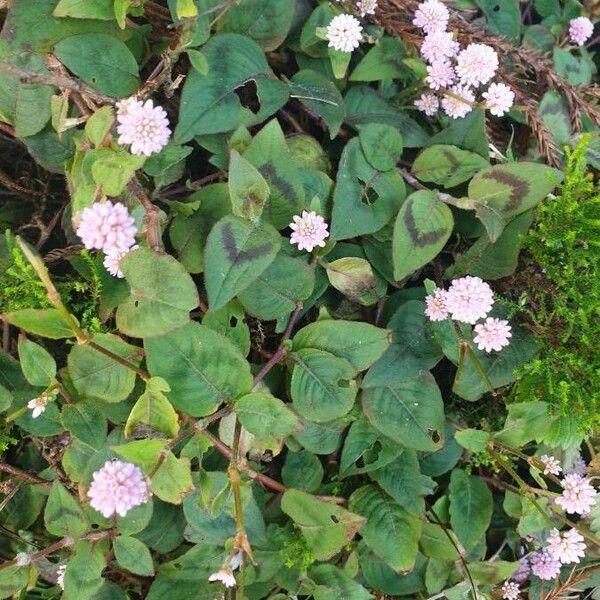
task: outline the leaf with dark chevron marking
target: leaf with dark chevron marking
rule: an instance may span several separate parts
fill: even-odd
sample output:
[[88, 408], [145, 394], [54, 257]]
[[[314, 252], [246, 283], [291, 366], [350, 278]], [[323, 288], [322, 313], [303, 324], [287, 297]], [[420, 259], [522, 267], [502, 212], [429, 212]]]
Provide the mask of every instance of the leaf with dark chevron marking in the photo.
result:
[[481, 170], [489, 166], [489, 162], [478, 154], [464, 150], [452, 145], [434, 145], [422, 151], [415, 160], [412, 167], [413, 174], [421, 181], [432, 182], [447, 188], [452, 188], [468, 180]]
[[208, 237], [205, 252], [205, 282], [210, 308], [216, 309], [221, 307], [256, 280], [273, 261], [281, 245], [281, 238], [275, 229], [268, 223], [254, 224], [239, 217], [228, 215], [216, 223]]
[[468, 192], [469, 198], [472, 202], [478, 217], [483, 223], [492, 242], [496, 241], [510, 220], [520, 214], [534, 207], [544, 199], [556, 186], [562, 180], [562, 174], [556, 170], [541, 164], [525, 162], [498, 165], [480, 172], [470, 182]]
[[399, 281], [411, 274], [434, 258], [441, 251], [451, 234], [454, 223], [452, 213], [448, 207], [438, 199], [435, 192], [423, 190], [411, 194], [403, 204], [396, 219], [393, 236], [392, 251], [394, 270], [394, 278]]

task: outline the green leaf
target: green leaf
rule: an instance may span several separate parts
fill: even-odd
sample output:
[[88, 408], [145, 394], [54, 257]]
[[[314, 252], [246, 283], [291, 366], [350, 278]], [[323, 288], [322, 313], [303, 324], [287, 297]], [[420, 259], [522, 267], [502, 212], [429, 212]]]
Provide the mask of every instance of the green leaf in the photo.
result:
[[205, 56], [201, 51], [192, 49], [187, 49], [186, 52], [192, 66], [199, 74], [203, 76], [207, 75], [209, 70], [209, 66]]
[[225, 15], [222, 25], [224, 31], [242, 34], [254, 40], [266, 51], [275, 50], [285, 39], [290, 29], [294, 15], [294, 0], [243, 0], [230, 7]]
[[214, 224], [231, 212], [229, 193], [227, 183], [206, 186], [189, 197], [189, 202], [199, 202], [200, 206], [191, 216], [177, 215], [173, 221], [170, 230], [171, 241], [178, 253], [179, 260], [190, 273], [199, 273], [203, 271], [204, 265], [204, 251], [207, 238]]
[[179, 430], [179, 421], [177, 413], [163, 392], [170, 392], [170, 387], [161, 377], [152, 377], [146, 384], [146, 389], [134, 405], [127, 420], [124, 431], [125, 437], [130, 437], [134, 432], [137, 425], [141, 423], [147, 425], [156, 431], [163, 433], [170, 438], [176, 437]]
[[215, 225], [208, 236], [205, 253], [205, 282], [210, 308], [215, 309], [224, 305], [236, 295], [250, 285], [273, 261], [281, 245], [281, 237], [271, 225], [264, 223], [254, 225], [238, 217], [232, 215], [223, 218]]
[[430, 138], [423, 128], [396, 105], [392, 103], [374, 89], [367, 86], [352, 86], [345, 97], [346, 109], [346, 122], [356, 129], [369, 123], [383, 123], [397, 128], [403, 139], [404, 146], [410, 148], [425, 146]]
[[252, 383], [252, 376], [247, 362], [236, 347], [226, 338], [207, 327], [196, 323], [191, 323], [164, 336], [149, 338], [145, 340], [148, 369], [152, 375], [162, 377], [171, 387], [169, 398], [175, 407], [195, 417], [210, 415], [222, 402], [229, 402], [251, 391]]
[[135, 172], [143, 166], [145, 159], [143, 156], [135, 156], [123, 149], [114, 150], [102, 148], [97, 151], [97, 158], [92, 162], [91, 170], [94, 182], [101, 188], [102, 193], [108, 196], [117, 196], [123, 193], [127, 184], [135, 174]]
[[434, 595], [441, 591], [445, 587], [450, 575], [453, 570], [453, 566], [451, 563], [433, 558], [431, 558], [427, 564], [425, 579], [425, 583], [428, 594]]
[[132, 573], [143, 576], [150, 576], [154, 575], [154, 568], [151, 554], [148, 548], [144, 543], [133, 537], [120, 535], [114, 539], [113, 546], [116, 562], [123, 568]]
[[[313, 593], [314, 600], [357, 600], [370, 600], [374, 596], [362, 586], [351, 578], [345, 571], [331, 564], [323, 564], [312, 568], [309, 572], [310, 579], [315, 582], [317, 586]], [[290, 597], [286, 595], [285, 598]]]
[[425, 522], [423, 526], [422, 534], [419, 543], [420, 548], [424, 555], [438, 560], [453, 561], [459, 559], [459, 554], [454, 544], [450, 541], [449, 536], [457, 543], [453, 532], [435, 523]]
[[397, 458], [380, 469], [371, 473], [371, 477], [403, 508], [414, 515], [419, 516], [423, 513], [425, 506], [420, 478], [422, 478], [416, 451], [405, 448]]
[[573, 133], [570, 115], [570, 108], [568, 103], [564, 96], [559, 93], [556, 89], [550, 89], [544, 95], [538, 106], [538, 112], [544, 123], [552, 138], [559, 147], [569, 143]]
[[83, 512], [79, 504], [61, 484], [55, 481], [49, 495], [44, 514], [44, 523], [47, 531], [53, 535], [62, 537], [69, 536], [76, 538], [86, 532], [88, 525]]
[[64, 578], [65, 589], [63, 596], [66, 600], [92, 600], [105, 581], [101, 577], [106, 562], [105, 555], [106, 547], [103, 543], [95, 544], [87, 540], [80, 540], [73, 548], [73, 554], [67, 565]]
[[87, 137], [96, 147], [100, 146], [110, 131], [115, 119], [114, 109], [110, 106], [104, 106], [100, 108], [89, 117], [85, 125], [85, 132]]
[[392, 344], [385, 353], [371, 368], [365, 377], [362, 385], [369, 387], [395, 383], [418, 375], [421, 371], [431, 369], [443, 357], [440, 348], [431, 334], [424, 312], [425, 304], [418, 300], [410, 300], [399, 307], [387, 325], [392, 330]]
[[313, 348], [323, 350], [348, 361], [357, 372], [366, 369], [378, 359], [390, 345], [390, 331], [372, 326], [368, 323], [339, 320], [320, 320], [308, 325], [297, 332], [293, 339], [293, 347], [295, 351], [307, 348]]
[[[175, 138], [178, 143], [186, 142], [195, 136], [234, 130], [240, 125], [249, 126], [259, 123], [278, 110], [288, 99], [288, 88], [274, 76], [260, 47], [248, 38], [237, 34], [229, 33], [213, 36], [202, 49], [209, 66], [208, 74], [204, 76], [194, 70], [188, 75], [182, 94], [179, 119], [175, 134]], [[255, 88], [260, 106], [256, 112], [242, 105], [236, 93], [237, 89], [247, 85]]]
[[322, 464], [316, 455], [305, 450], [301, 450], [298, 452], [287, 452], [281, 474], [283, 483], [290, 488], [297, 488], [309, 492], [313, 492], [317, 491], [323, 479], [324, 471]]
[[194, 489], [191, 473], [190, 461], [187, 457], [178, 458], [170, 451], [167, 456], [156, 472], [152, 477], [150, 485], [152, 491], [159, 499], [172, 504], [180, 504], [185, 496]]
[[568, 80], [572, 85], [579, 86], [590, 85], [592, 78], [592, 67], [593, 63], [582, 55], [581, 57], [577, 57], [567, 50], [557, 47], [553, 51], [553, 60], [557, 72]]
[[435, 192], [421, 190], [410, 195], [403, 204], [395, 221], [392, 246], [394, 269], [394, 279], [400, 280], [410, 275], [433, 259], [444, 247], [452, 232], [454, 222], [451, 210], [437, 196]]
[[418, 155], [413, 164], [412, 169], [413, 174], [421, 181], [430, 182], [442, 185], [446, 188], [452, 188], [470, 179], [479, 171], [488, 167], [490, 162], [478, 154], [461, 149], [453, 145], [443, 145], [439, 144], [425, 149]]
[[130, 462], [137, 464], [146, 475], [151, 473], [157, 462], [162, 451], [166, 448], [168, 441], [163, 439], [145, 439], [138, 440], [121, 445], [113, 446], [112, 450], [118, 455]]
[[262, 439], [279, 439], [287, 436], [299, 427], [298, 418], [282, 401], [267, 393], [255, 392], [243, 396], [235, 402], [234, 409], [242, 426], [251, 433]]
[[88, 18], [92, 19], [113, 20], [114, 16], [113, 6], [114, 0], [60, 0], [53, 12], [53, 16], [58, 17]]
[[510, 578], [519, 566], [519, 561], [511, 562], [500, 560], [494, 560], [492, 561], [469, 563], [468, 568], [474, 580], [486, 584], [498, 584]]
[[457, 257], [454, 265], [448, 268], [444, 275], [450, 279], [467, 274], [480, 277], [485, 280], [494, 280], [513, 274], [517, 268], [522, 239], [529, 229], [533, 220], [533, 209], [521, 214], [510, 221], [496, 242], [492, 243], [487, 234], [483, 233], [479, 239], [469, 247], [465, 253]]
[[228, 183], [233, 215], [249, 220], [254, 223], [258, 222], [271, 192], [269, 186], [258, 170], [235, 150], [232, 150], [230, 155], [229, 170], [229, 179]]
[[380, 171], [388, 171], [395, 168], [397, 163], [401, 156], [403, 148], [402, 136], [397, 129], [389, 125], [378, 123], [369, 123], [360, 129], [359, 133], [359, 137], [361, 148], [367, 160], [372, 167]]
[[477, 453], [481, 452], [486, 448], [491, 436], [488, 432], [474, 429], [466, 429], [455, 432], [455, 440], [464, 448], [472, 452]]
[[241, 352], [243, 356], [247, 356], [250, 349], [250, 333], [243, 307], [236, 301], [232, 301], [223, 307], [214, 311], [206, 311], [201, 323], [230, 340]]
[[0, 570], [0, 598], [3, 599], [12, 598], [27, 586], [31, 569], [30, 567], [21, 567], [16, 565], [12, 565], [4, 569]]
[[281, 508], [299, 527], [305, 540], [315, 559], [322, 561], [328, 560], [340, 551], [355, 535], [365, 522], [364, 518], [339, 506], [319, 500], [307, 493], [297, 490], [289, 490], [283, 496], [281, 502]]
[[75, 404], [67, 404], [63, 405], [61, 413], [62, 422], [67, 430], [76, 438], [81, 442], [99, 451], [106, 444], [107, 428], [107, 423], [106, 419], [100, 410], [95, 404], [84, 402], [78, 402]]
[[373, 485], [368, 485], [360, 488], [351, 495], [349, 501], [349, 509], [362, 515], [367, 519], [360, 532], [362, 538], [369, 547], [392, 568], [397, 572], [410, 571], [414, 566], [418, 551], [418, 542], [421, 532], [421, 521], [416, 517], [410, 514], [394, 502], [390, 497]]
[[67, 37], [55, 44], [54, 53], [65, 66], [82, 80], [106, 94], [120, 98], [129, 96], [136, 91], [139, 85], [138, 66], [134, 57], [124, 42], [113, 36], [99, 33], [86, 33]]
[[[498, 388], [516, 381], [517, 370], [530, 361], [536, 355], [537, 347], [533, 336], [516, 323], [511, 323], [512, 335], [509, 345], [500, 352], [486, 353], [475, 348], [474, 352], [479, 362], [489, 378], [493, 387]], [[459, 396], [470, 401], [475, 401], [489, 391], [486, 384], [475, 367], [471, 358], [466, 357], [464, 367], [459, 380], [454, 382], [453, 391]], [[459, 341], [455, 340], [457, 349]]]
[[423, 451], [433, 451], [443, 447], [444, 423], [443, 403], [439, 389], [433, 377], [426, 371], [420, 375], [391, 386], [367, 388], [363, 392], [363, 411], [374, 427], [401, 445]]
[[304, 349], [295, 353], [290, 357], [294, 364], [290, 387], [290, 392], [294, 406], [300, 415], [315, 422], [326, 422], [340, 417], [348, 413], [354, 404], [357, 391], [357, 385], [353, 378], [355, 373], [350, 363], [325, 351], [313, 349]]
[[337, 87], [330, 80], [319, 72], [308, 69], [299, 70], [292, 78], [290, 85], [291, 96], [298, 99], [303, 104], [320, 116], [328, 127], [330, 138], [335, 138], [345, 117], [345, 102]]
[[497, 240], [508, 222], [514, 217], [534, 207], [546, 197], [556, 186], [560, 182], [559, 172], [541, 164], [524, 162], [497, 165], [478, 173], [470, 182], [468, 192], [469, 198], [479, 218], [483, 223], [492, 242]]
[[[51, 99], [55, 88], [45, 85], [22, 83], [18, 78], [0, 72], [0, 114], [3, 120], [15, 125], [15, 134], [19, 137], [33, 136], [43, 130], [51, 117]], [[48, 70], [44, 61], [41, 56], [29, 52], [16, 55], [7, 48], [0, 47], [0, 55], [2, 61], [15, 68], [42, 75], [48, 75]]]
[[130, 287], [130, 296], [117, 308], [116, 317], [117, 326], [122, 333], [135, 337], [141, 337], [161, 335], [183, 325], [189, 321], [189, 312], [198, 305], [198, 292], [192, 279], [181, 264], [171, 256], [156, 254], [145, 247], [129, 252], [119, 264]]
[[344, 257], [326, 264], [326, 269], [327, 275], [332, 286], [342, 293], [351, 300], [359, 303], [364, 306], [370, 306], [376, 303], [383, 294], [382, 290], [378, 290], [377, 282], [370, 263], [366, 259], [355, 257]]
[[314, 287], [314, 271], [304, 261], [279, 253], [263, 273], [249, 286], [238, 295], [239, 300], [247, 312], [251, 315], [262, 320], [275, 320], [290, 314], [296, 306], [311, 295]]
[[190, 18], [198, 16], [198, 9], [196, 5], [193, 0], [176, 0], [176, 15], [178, 19]]
[[380, 39], [378, 44], [374, 45], [361, 60], [352, 72], [349, 78], [350, 81], [360, 81], [364, 82], [388, 80], [405, 77], [407, 73], [407, 69], [403, 62], [403, 58], [406, 54], [406, 50], [403, 43], [398, 39], [393, 37], [385, 36]]
[[[89, 345], [74, 345], [68, 357], [68, 370], [73, 384], [79, 393], [86, 397], [97, 399], [107, 402], [119, 402], [125, 399], [133, 389], [135, 383], [136, 375], [133, 370]], [[91, 340], [97, 345], [137, 366], [140, 364], [140, 348], [129, 344], [113, 334], [96, 334]]]
[[519, 0], [504, 0], [501, 5], [497, 0], [475, 0], [476, 4], [481, 8], [487, 20], [487, 27], [491, 32], [502, 35], [512, 40], [516, 43], [519, 37], [521, 29], [521, 13]]
[[452, 471], [449, 488], [450, 510], [450, 520], [452, 528], [461, 543], [467, 551], [472, 550], [485, 539], [486, 532], [490, 524], [493, 510], [493, 500], [492, 495], [486, 484], [479, 478], [468, 474], [464, 471], [457, 469]]
[[373, 168], [367, 161], [361, 149], [359, 139], [353, 138], [345, 147], [340, 160], [337, 176], [337, 183], [334, 192], [331, 231], [331, 238], [335, 240], [345, 239], [375, 232], [388, 223], [397, 212], [405, 196], [405, 187], [403, 179], [394, 170], [382, 173]]
[[296, 159], [292, 156], [282, 129], [277, 120], [273, 119], [262, 128], [254, 137], [245, 151], [244, 157], [256, 167], [269, 185], [271, 192], [263, 212], [263, 220], [267, 221], [279, 230], [289, 225], [293, 216], [299, 214], [305, 206], [305, 195], [303, 171]]
[[21, 368], [25, 377], [29, 383], [35, 386], [48, 387], [56, 375], [56, 362], [50, 353], [41, 346], [31, 341], [24, 337], [20, 337], [18, 343], [18, 351]]
[[550, 407], [546, 402], [536, 401], [520, 402], [508, 406], [508, 415], [504, 424], [504, 428], [493, 436], [495, 440], [512, 447], [519, 448], [533, 440], [541, 440], [548, 431], [553, 421], [550, 411]]
[[30, 309], [28, 308], [6, 313], [2, 316], [8, 323], [29, 333], [52, 339], [59, 339], [75, 337], [70, 324], [58, 310], [52, 308], [42, 309]]
[[6, 24], [10, 23], [11, 33], [11, 41], [21, 50], [28, 52], [37, 52], [41, 54], [52, 52], [54, 45], [65, 37], [88, 32], [99, 32], [106, 33], [115, 32], [116, 28], [113, 23], [94, 19], [55, 18], [52, 14], [57, 4], [57, 0], [36, 0], [35, 10], [31, 10], [31, 5], [25, 1], [19, 0], [16, 2], [12, 2]]

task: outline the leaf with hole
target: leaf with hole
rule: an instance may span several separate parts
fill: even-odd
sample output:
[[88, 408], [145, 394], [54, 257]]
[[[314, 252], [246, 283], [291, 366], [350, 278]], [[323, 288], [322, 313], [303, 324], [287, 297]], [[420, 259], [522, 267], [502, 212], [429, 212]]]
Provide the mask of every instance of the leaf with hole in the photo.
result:
[[164, 334], [183, 325], [189, 321], [189, 312], [198, 305], [198, 294], [195, 283], [181, 264], [171, 256], [156, 254], [145, 247], [129, 252], [122, 260], [120, 265], [126, 279], [130, 286], [130, 296], [118, 306], [116, 314], [117, 327], [123, 334], [135, 337], [144, 337]]
[[[242, 125], [247, 127], [259, 123], [275, 112], [286, 102], [289, 93], [288, 87], [277, 79], [270, 69], [262, 49], [253, 41], [247, 37], [232, 32], [213, 36], [202, 49], [208, 64], [208, 71], [205, 76], [195, 70], [191, 71], [186, 79], [182, 94], [178, 124], [175, 131], [175, 138], [178, 143], [186, 142], [196, 136], [231, 131]], [[250, 102], [242, 103], [236, 93], [247, 85], [251, 94]]]
[[365, 522], [363, 517], [334, 504], [322, 501], [307, 493], [297, 490], [289, 490], [283, 496], [281, 502], [281, 509], [286, 514], [296, 523], [315, 559], [321, 561], [329, 560], [342, 549], [355, 535]]
[[398, 383], [399, 384], [364, 389], [362, 395], [363, 409], [367, 417], [376, 429], [401, 445], [423, 451], [433, 451], [443, 447], [444, 423], [444, 410], [440, 391], [433, 377], [427, 371], [418, 376]]
[[310, 349], [303, 349], [290, 356], [293, 367], [290, 388], [291, 395], [294, 406], [300, 415], [315, 422], [326, 422], [340, 417], [348, 413], [354, 404], [357, 391], [357, 385], [353, 378], [355, 371], [347, 361], [322, 350]]

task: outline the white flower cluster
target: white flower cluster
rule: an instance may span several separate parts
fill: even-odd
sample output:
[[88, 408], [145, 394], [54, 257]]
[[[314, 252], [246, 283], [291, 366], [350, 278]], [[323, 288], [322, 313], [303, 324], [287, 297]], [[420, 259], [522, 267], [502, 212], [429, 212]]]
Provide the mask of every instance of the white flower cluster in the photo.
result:
[[[414, 103], [417, 108], [429, 116], [434, 115], [441, 107], [445, 114], [455, 119], [462, 118], [472, 111], [477, 101], [476, 94], [480, 86], [490, 82], [498, 70], [499, 60], [496, 51], [488, 45], [472, 43], [462, 50], [451, 32], [446, 31], [449, 18], [449, 10], [440, 0], [424, 0], [416, 11], [413, 24], [423, 30], [425, 37], [421, 46], [421, 55], [428, 64], [426, 82], [433, 92], [424, 93]], [[502, 116], [511, 109], [516, 95], [507, 84], [493, 82], [481, 95], [483, 104], [494, 116]]]
[[124, 205], [119, 202], [113, 203], [108, 201], [94, 203], [91, 207], [83, 209], [78, 217], [79, 223], [76, 232], [87, 249], [96, 249], [101, 250], [105, 253], [104, 266], [112, 275], [122, 278], [123, 274], [119, 267], [120, 260], [130, 251], [138, 247], [135, 243], [135, 237], [137, 230], [133, 219]]
[[[516, 572], [503, 585], [501, 589], [502, 597], [506, 600], [518, 600], [520, 591], [518, 584], [526, 580], [530, 572], [541, 580], [550, 581], [559, 576], [562, 565], [578, 564], [585, 555], [586, 548], [583, 536], [574, 528], [561, 531], [554, 527], [547, 538], [544, 545], [520, 560], [520, 564]], [[561, 506], [566, 512], [577, 513], [583, 517], [587, 516], [596, 503], [597, 491], [591, 486], [591, 480], [584, 477], [586, 466], [581, 457], [571, 469], [567, 471], [561, 483], [564, 492], [555, 500], [556, 505]], [[564, 470], [557, 458], [547, 454], [539, 456], [539, 461], [542, 465], [540, 469], [545, 475], [557, 475]]]
[[[478, 348], [486, 352], [499, 351], [509, 344], [509, 339], [512, 335], [508, 321], [487, 316], [492, 308], [494, 302], [492, 290], [488, 284], [478, 277], [467, 276], [452, 281], [448, 291], [438, 288], [425, 299], [427, 306], [425, 312], [426, 316], [432, 321], [442, 321], [448, 318], [461, 322], [475, 325], [474, 330], [476, 334], [474, 341]], [[477, 323], [480, 319], [486, 319], [481, 323]]]
[[218, 571], [211, 574], [208, 579], [209, 582], [221, 582], [226, 588], [230, 588], [236, 586], [236, 580], [232, 572], [241, 566], [243, 556], [241, 550], [232, 556], [228, 558]]

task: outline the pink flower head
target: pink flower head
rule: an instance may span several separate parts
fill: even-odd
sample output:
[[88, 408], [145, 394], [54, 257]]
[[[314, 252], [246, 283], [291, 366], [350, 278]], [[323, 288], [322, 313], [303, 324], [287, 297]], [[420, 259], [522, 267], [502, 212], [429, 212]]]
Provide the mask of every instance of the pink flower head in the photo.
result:
[[556, 499], [556, 504], [562, 507], [568, 513], [577, 513], [581, 515], [587, 515], [596, 503], [596, 499], [597, 493], [590, 483], [590, 480], [581, 476], [576, 473], [570, 473], [565, 476], [561, 483], [563, 490], [563, 494]]
[[445, 95], [441, 103], [443, 109], [446, 114], [452, 118], [456, 119], [463, 118], [470, 112], [473, 110], [473, 104], [475, 100], [474, 94], [468, 86], [456, 85], [450, 88], [450, 92], [454, 95]]
[[360, 12], [362, 18], [368, 15], [374, 14], [377, 7], [378, 0], [357, 0], [357, 7]]
[[544, 467], [543, 474], [548, 475], [559, 475], [562, 469], [559, 461], [555, 457], [547, 455], [542, 455], [539, 460], [543, 463]]
[[293, 244], [297, 244], [299, 250], [304, 250], [311, 252], [316, 246], [325, 247], [325, 239], [329, 237], [328, 226], [322, 217], [314, 212], [309, 212], [305, 210], [301, 216], [294, 216], [293, 221], [289, 226], [293, 231], [289, 241]]
[[519, 585], [512, 581], [506, 581], [501, 588], [502, 592], [502, 597], [506, 600], [516, 600], [519, 598], [520, 590]]
[[530, 572], [530, 567], [528, 557], [524, 557], [519, 560], [519, 565], [516, 570], [511, 577], [511, 581], [512, 580], [518, 583], [522, 583], [527, 580]]
[[514, 103], [515, 95], [513, 91], [508, 86], [503, 83], [491, 83], [487, 91], [482, 94], [482, 95], [486, 102], [487, 107], [493, 115], [500, 117], [510, 110]]
[[560, 573], [561, 565], [560, 561], [551, 556], [546, 548], [535, 553], [531, 557], [531, 570], [534, 575], [543, 580], [554, 580]]
[[487, 316], [493, 305], [493, 294], [490, 286], [479, 277], [465, 276], [465, 277], [453, 280], [447, 293], [446, 298], [446, 307], [454, 320], [463, 322], [473, 324], [478, 320]]
[[471, 43], [457, 55], [457, 59], [456, 72], [462, 84], [464, 85], [476, 87], [481, 84], [487, 83], [495, 74], [499, 65], [499, 60], [496, 51], [488, 45], [482, 44]]
[[452, 33], [441, 30], [436, 30], [426, 36], [422, 42], [420, 50], [423, 58], [431, 63], [442, 60], [445, 60], [456, 56], [460, 48], [459, 43], [455, 41]]
[[425, 301], [427, 306], [424, 314], [433, 322], [442, 321], [448, 317], [448, 312], [445, 304], [445, 300], [447, 292], [440, 288], [436, 288], [431, 295], [426, 296]]
[[570, 20], [569, 25], [569, 35], [571, 42], [581, 46], [590, 38], [594, 30], [594, 25], [590, 19], [582, 16]]
[[435, 94], [431, 93], [424, 93], [419, 98], [414, 101], [416, 108], [424, 113], [428, 116], [434, 115], [439, 109], [440, 103], [439, 99]]
[[453, 67], [448, 60], [434, 61], [431, 65], [427, 65], [427, 76], [425, 80], [431, 89], [436, 90], [445, 87], [449, 87], [456, 80], [456, 75]]
[[554, 559], [559, 561], [563, 564], [579, 563], [581, 558], [585, 557], [585, 545], [583, 542], [584, 538], [580, 535], [576, 529], [571, 529], [566, 532], [560, 532], [555, 527], [547, 540], [547, 551]]
[[124, 257], [128, 253], [139, 248], [140, 247], [136, 244], [126, 251], [116, 251], [114, 250], [106, 254], [103, 263], [103, 265], [110, 274], [118, 278], [123, 278], [124, 275], [120, 268], [120, 262]]
[[138, 100], [131, 98], [118, 103], [117, 121], [118, 121], [117, 131], [119, 135], [118, 142], [122, 145], [131, 145], [131, 154], [149, 156], [160, 151], [168, 143], [171, 133], [167, 114], [161, 106], [154, 106], [152, 100], [148, 100], [144, 103]]
[[489, 353], [493, 350], [498, 351], [509, 344], [509, 339], [512, 335], [510, 326], [506, 320], [488, 317], [483, 324], [479, 324], [475, 325], [474, 330], [477, 335], [474, 337], [474, 341], [479, 349]]
[[146, 503], [150, 495], [148, 484], [141, 471], [136, 465], [118, 460], [112, 460], [105, 463], [102, 468], [93, 473], [92, 481], [87, 494], [90, 499], [90, 505], [107, 519], [114, 514], [124, 517], [131, 508]]
[[438, 0], [426, 0], [419, 5], [412, 23], [417, 27], [421, 28], [426, 33], [430, 33], [434, 31], [443, 30], [446, 28], [449, 18], [449, 12], [446, 6]]
[[574, 473], [582, 476], [586, 475], [587, 467], [586, 463], [580, 454], [579, 456], [568, 470], [568, 474]]
[[342, 52], [350, 52], [359, 47], [362, 37], [362, 26], [357, 18], [348, 14], [342, 14], [334, 17], [327, 27], [326, 34], [328, 42], [328, 46]]
[[81, 212], [78, 226], [76, 232], [87, 249], [97, 249], [102, 250], [106, 253], [126, 251], [135, 244], [135, 237], [137, 230], [134, 224], [134, 220], [130, 215], [126, 207], [120, 202], [113, 203], [110, 201], [94, 203], [90, 208], [84, 208]]

